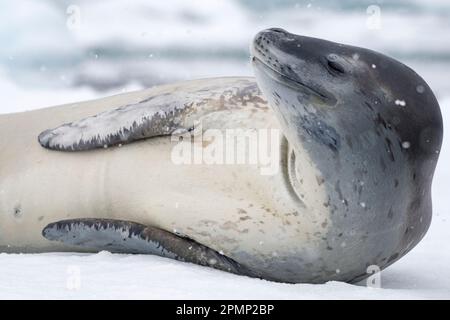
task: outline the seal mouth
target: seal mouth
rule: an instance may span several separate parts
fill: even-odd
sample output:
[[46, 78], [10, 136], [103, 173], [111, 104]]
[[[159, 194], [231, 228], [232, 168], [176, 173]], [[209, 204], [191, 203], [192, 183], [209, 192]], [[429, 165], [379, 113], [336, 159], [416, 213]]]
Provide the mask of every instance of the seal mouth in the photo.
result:
[[299, 89], [304, 92], [311, 94], [319, 98], [322, 102], [331, 105], [335, 105], [336, 101], [335, 97], [328, 93], [326, 93], [303, 82], [297, 79], [295, 79], [287, 75], [272, 67], [256, 56], [251, 56], [251, 60], [255, 68], [261, 69], [270, 77], [276, 81], [297, 90]]

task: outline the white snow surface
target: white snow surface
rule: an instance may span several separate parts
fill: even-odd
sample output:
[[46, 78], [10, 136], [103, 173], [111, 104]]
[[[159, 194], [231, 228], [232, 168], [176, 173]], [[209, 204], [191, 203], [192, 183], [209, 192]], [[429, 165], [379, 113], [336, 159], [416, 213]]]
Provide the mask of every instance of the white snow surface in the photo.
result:
[[[103, 252], [96, 254], [64, 253], [24, 254], [0, 254], [0, 299], [110, 299], [114, 298], [123, 299], [450, 299], [450, 232], [450, 199], [448, 195], [450, 187], [450, 140], [445, 137], [433, 185], [434, 214], [432, 224], [424, 239], [407, 255], [381, 273], [381, 288], [367, 287], [365, 281], [355, 285], [338, 282], [329, 282], [322, 285], [277, 283], [235, 275], [204, 267], [149, 255], [122, 255]], [[97, 93], [81, 89], [57, 95], [51, 92], [32, 92], [28, 89], [21, 89], [0, 76], [0, 87], [8, 88], [6, 101], [12, 101], [8, 108], [2, 112], [25, 110], [48, 105], [48, 97], [54, 97], [57, 102], [65, 102], [96, 97]], [[439, 98], [445, 125], [450, 123], [450, 95]]]

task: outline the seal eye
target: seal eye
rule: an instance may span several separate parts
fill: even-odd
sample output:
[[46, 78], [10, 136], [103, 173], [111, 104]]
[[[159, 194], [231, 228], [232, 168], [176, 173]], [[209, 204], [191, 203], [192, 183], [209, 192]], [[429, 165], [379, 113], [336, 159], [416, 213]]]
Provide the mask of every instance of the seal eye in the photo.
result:
[[344, 68], [338, 63], [335, 61], [328, 59], [327, 62], [328, 67], [334, 72], [340, 74], [344, 74], [345, 72]]

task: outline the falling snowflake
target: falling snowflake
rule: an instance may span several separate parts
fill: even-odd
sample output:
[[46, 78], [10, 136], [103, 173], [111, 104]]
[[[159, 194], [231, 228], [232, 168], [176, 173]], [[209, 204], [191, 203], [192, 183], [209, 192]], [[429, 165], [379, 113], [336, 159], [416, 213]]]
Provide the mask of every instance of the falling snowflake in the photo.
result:
[[400, 100], [399, 99], [395, 100], [395, 105], [404, 106], [406, 106], [406, 102], [404, 100]]

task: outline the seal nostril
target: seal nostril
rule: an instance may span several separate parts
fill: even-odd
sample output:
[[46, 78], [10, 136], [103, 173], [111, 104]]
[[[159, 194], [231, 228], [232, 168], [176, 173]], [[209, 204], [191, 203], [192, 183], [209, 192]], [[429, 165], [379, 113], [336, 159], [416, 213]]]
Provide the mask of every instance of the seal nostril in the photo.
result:
[[280, 28], [271, 28], [267, 30], [274, 32], [275, 33], [285, 34], [287, 33], [284, 29]]

